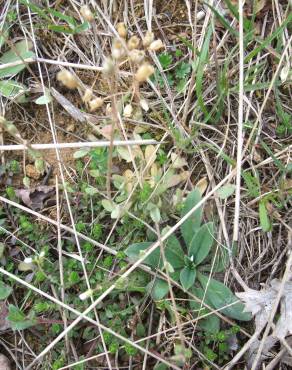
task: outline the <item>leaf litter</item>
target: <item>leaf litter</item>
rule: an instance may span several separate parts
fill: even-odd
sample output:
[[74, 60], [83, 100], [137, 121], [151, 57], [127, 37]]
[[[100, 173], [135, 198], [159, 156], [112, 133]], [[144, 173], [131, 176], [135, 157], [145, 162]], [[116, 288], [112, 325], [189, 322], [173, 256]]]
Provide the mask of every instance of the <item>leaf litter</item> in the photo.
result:
[[[255, 330], [258, 334], [264, 329], [268, 322], [282, 282], [278, 279], [273, 279], [270, 283], [265, 285], [262, 290], [257, 290], [249, 289], [245, 292], [236, 293], [237, 297], [243, 301], [245, 305], [245, 311], [251, 312], [255, 319]], [[260, 361], [264, 361], [269, 355], [270, 350], [280, 341], [282, 341], [288, 336], [292, 334], [292, 280], [290, 276], [290, 280], [285, 283], [284, 286], [282, 296], [280, 300], [279, 311], [272, 333], [267, 336], [265, 340]], [[252, 366], [260, 346], [261, 341], [257, 339], [250, 346], [248, 357], [249, 357], [248, 364]]]

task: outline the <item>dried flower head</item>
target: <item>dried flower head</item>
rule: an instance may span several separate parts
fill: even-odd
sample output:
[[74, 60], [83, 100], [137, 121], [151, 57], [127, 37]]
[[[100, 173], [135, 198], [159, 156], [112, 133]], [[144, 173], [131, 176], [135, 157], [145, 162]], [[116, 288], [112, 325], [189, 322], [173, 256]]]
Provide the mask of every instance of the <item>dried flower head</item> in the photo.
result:
[[94, 20], [94, 16], [89, 7], [90, 6], [85, 5], [80, 8], [80, 12], [84, 20], [89, 21], [87, 22], [92, 22]]
[[128, 40], [127, 45], [128, 49], [130, 50], [137, 49], [139, 47], [140, 43], [140, 39], [136, 36], [133, 36]]
[[106, 115], [109, 116], [112, 114], [112, 108], [110, 103], [109, 102], [106, 106]]
[[126, 52], [120, 40], [116, 39], [113, 40], [112, 49], [112, 55], [113, 59], [118, 60], [119, 60], [126, 56]]
[[114, 61], [112, 59], [108, 58], [106, 58], [103, 63], [102, 68], [103, 68], [103, 72], [104, 74], [109, 76], [113, 74], [115, 67]]
[[145, 55], [144, 51], [135, 49], [129, 52], [129, 59], [134, 63], [139, 64], [144, 60], [145, 56]]
[[159, 39], [154, 41], [153, 41], [148, 48], [149, 51], [157, 51], [163, 48], [164, 48], [164, 46], [163, 42]]
[[63, 69], [57, 73], [57, 80], [59, 81], [65, 86], [70, 89], [74, 89], [78, 87], [78, 83], [77, 80], [71, 72], [65, 69]]
[[94, 99], [89, 102], [89, 108], [91, 112], [93, 112], [100, 108], [103, 104], [103, 99], [99, 97], [98, 97]]
[[150, 45], [154, 40], [154, 33], [150, 31], [147, 31], [143, 39], [143, 46], [146, 48], [150, 46]]
[[85, 103], [87, 103], [92, 99], [93, 93], [91, 89], [87, 88], [85, 91], [83, 96], [82, 97], [82, 101]]
[[131, 104], [127, 104], [124, 109], [124, 117], [128, 118], [132, 118], [131, 117], [133, 113], [133, 108]]
[[116, 29], [118, 33], [121, 38], [126, 38], [127, 36], [127, 30], [125, 26], [124, 22], [119, 22], [117, 25]]
[[143, 110], [147, 112], [149, 110], [149, 106], [147, 101], [145, 99], [141, 99], [140, 101], [140, 105]]
[[135, 79], [140, 83], [145, 82], [154, 72], [154, 67], [152, 66], [148, 63], [145, 63], [141, 65], [135, 75]]

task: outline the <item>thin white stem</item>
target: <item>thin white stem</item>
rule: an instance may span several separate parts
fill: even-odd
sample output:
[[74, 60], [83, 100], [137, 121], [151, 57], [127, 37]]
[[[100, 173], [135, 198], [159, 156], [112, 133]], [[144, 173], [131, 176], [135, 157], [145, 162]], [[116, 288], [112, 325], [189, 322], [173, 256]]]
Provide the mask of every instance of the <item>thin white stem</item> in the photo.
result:
[[233, 241], [238, 241], [239, 231], [240, 205], [241, 193], [240, 195], [241, 173], [242, 154], [243, 146], [243, 114], [244, 92], [244, 45], [243, 22], [243, 0], [239, 0], [238, 4], [239, 20], [239, 92], [238, 115], [238, 122], [237, 145], [237, 155], [236, 178], [235, 205], [234, 216]]
[[[64, 143], [54, 143], [34, 144], [26, 145], [22, 144], [4, 145], [0, 145], [0, 151], [12, 151], [32, 149], [41, 150], [54, 149], [77, 148], [75, 149], [81, 148], [110, 147], [110, 141], [98, 141], [96, 142], [86, 142]], [[113, 141], [113, 146], [123, 146], [144, 145], [150, 145], [161, 144], [155, 140], [149, 139], [147, 140], [117, 140]]]
[[12, 67], [26, 63], [33, 63], [37, 62], [39, 63], [43, 63], [61, 66], [75, 68], [88, 70], [97, 71], [102, 71], [102, 67], [97, 66], [80, 64], [76, 63], [72, 63], [55, 60], [47, 59], [36, 57], [32, 58], [26, 58], [12, 62], [0, 65], [0, 70]]

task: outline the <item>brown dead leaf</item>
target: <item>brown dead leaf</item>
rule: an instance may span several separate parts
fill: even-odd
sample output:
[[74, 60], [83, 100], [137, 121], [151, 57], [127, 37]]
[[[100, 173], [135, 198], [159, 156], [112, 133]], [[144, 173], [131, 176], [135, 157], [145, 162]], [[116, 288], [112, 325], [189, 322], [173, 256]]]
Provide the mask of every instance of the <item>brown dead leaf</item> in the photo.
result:
[[181, 169], [182, 167], [187, 166], [187, 164], [186, 160], [182, 157], [178, 155], [175, 153], [171, 153], [171, 158], [173, 165], [172, 163], [173, 168], [177, 169]]
[[[254, 317], [255, 316], [256, 331], [260, 332], [267, 324], [281, 285], [281, 281], [277, 279], [274, 279], [260, 291], [250, 289], [245, 292], [236, 294], [245, 304], [245, 310], [251, 312]], [[269, 352], [276, 343], [292, 333], [292, 281], [287, 281], [284, 286], [282, 296], [280, 302], [280, 313], [278, 319], [274, 323], [275, 327], [273, 332], [266, 337], [262, 351], [261, 362], [269, 355]], [[249, 354], [249, 363], [252, 364], [260, 345], [260, 341], [256, 340], [250, 349]]]
[[40, 179], [41, 175], [42, 174], [38, 171], [37, 170], [34, 165], [30, 164], [29, 164], [25, 166], [26, 174], [28, 177], [33, 179], [36, 180]]
[[266, 4], [266, 0], [255, 0], [254, 2], [255, 10], [254, 8], [255, 14], [257, 14], [264, 8]]
[[25, 188], [16, 190], [16, 195], [21, 198], [22, 201], [25, 205], [34, 210], [40, 210], [44, 208], [45, 204], [45, 202], [55, 194], [55, 190], [54, 187], [50, 186], [38, 186], [38, 187], [27, 189]]
[[195, 187], [198, 188], [202, 196], [204, 194], [208, 186], [208, 182], [207, 177], [203, 177], [203, 178], [199, 180]]
[[148, 169], [155, 161], [156, 159], [156, 149], [154, 145], [147, 145], [145, 149], [145, 153], [144, 154]]
[[111, 139], [112, 129], [113, 128], [111, 124], [107, 125], [106, 125], [101, 128], [97, 128], [98, 132], [107, 139], [109, 140]]

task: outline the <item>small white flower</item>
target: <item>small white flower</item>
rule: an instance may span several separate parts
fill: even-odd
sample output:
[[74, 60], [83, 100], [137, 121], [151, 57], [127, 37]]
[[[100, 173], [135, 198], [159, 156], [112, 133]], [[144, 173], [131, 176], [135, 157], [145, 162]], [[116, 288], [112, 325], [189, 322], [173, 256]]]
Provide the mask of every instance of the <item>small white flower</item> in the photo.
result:
[[194, 258], [193, 254], [190, 258], [190, 261], [193, 262]]
[[41, 258], [45, 257], [45, 251], [42, 250], [39, 255], [39, 258]]
[[92, 296], [93, 292], [93, 290], [92, 289], [88, 289], [88, 290], [84, 292], [79, 295], [79, 299], [83, 301]]
[[27, 264], [29, 264], [33, 263], [33, 259], [30, 257], [26, 257], [23, 262]]

